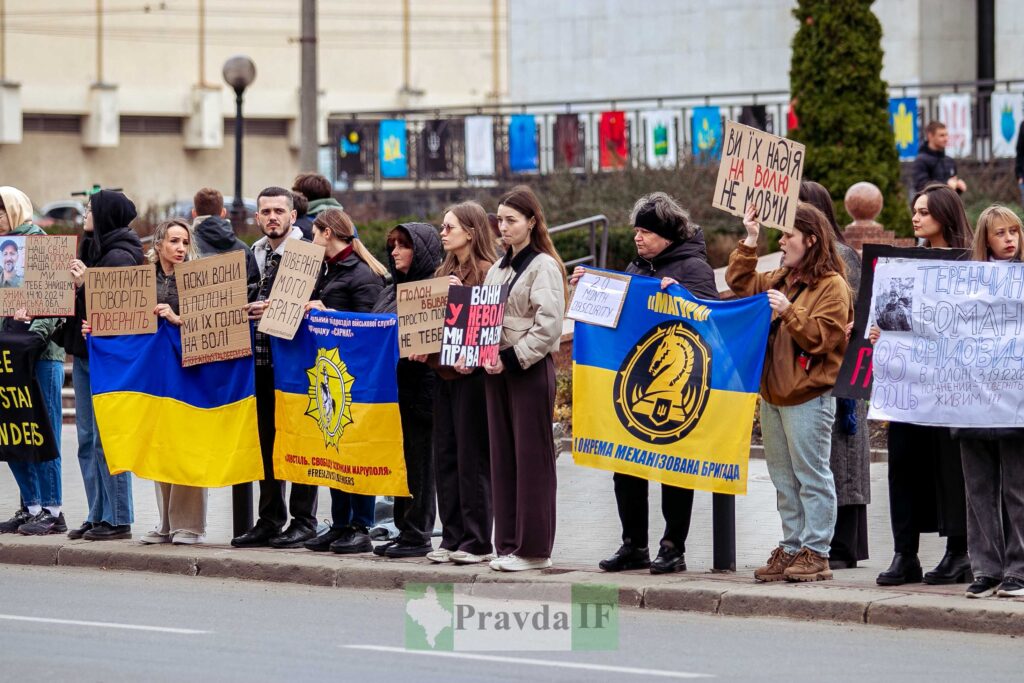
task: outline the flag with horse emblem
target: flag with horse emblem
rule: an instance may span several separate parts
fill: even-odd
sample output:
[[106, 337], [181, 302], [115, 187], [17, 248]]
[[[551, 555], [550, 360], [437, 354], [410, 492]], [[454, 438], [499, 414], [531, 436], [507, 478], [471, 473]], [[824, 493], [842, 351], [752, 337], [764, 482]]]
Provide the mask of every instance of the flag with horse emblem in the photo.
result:
[[576, 323], [573, 345], [573, 456], [576, 464], [622, 473], [675, 486], [733, 494], [745, 494], [751, 431], [770, 324], [770, 308], [765, 294], [732, 301], [700, 300], [678, 284], [661, 291], [659, 279], [634, 276], [616, 329]]

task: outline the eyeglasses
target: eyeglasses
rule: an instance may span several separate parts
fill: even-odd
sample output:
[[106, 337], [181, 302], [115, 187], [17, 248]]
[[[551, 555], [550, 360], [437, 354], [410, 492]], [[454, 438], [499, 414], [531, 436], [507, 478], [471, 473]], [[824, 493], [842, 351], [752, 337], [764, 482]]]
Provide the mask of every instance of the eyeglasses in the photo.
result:
[[442, 223], [440, 231], [442, 233], [448, 232], [450, 233], [460, 229], [461, 226], [456, 226], [446, 223]]

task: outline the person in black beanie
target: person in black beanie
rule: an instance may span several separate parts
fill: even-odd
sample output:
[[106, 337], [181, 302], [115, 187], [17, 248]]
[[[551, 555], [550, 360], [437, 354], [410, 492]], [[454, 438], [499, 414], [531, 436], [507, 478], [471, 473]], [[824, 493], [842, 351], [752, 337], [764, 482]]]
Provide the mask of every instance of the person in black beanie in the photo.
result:
[[[713, 271], [707, 260], [706, 247], [702, 229], [690, 221], [688, 214], [672, 197], [663, 192], [654, 192], [638, 199], [631, 212], [631, 220], [635, 233], [634, 240], [638, 256], [626, 269], [626, 273], [661, 278], [663, 289], [672, 284], [680, 284], [696, 297], [714, 300], [719, 299]], [[648, 480], [616, 472], [613, 477], [617, 505], [622, 528], [622, 545], [613, 555], [598, 564], [602, 570], [611, 572], [649, 568], [653, 574], [685, 571], [685, 542], [688, 535], [693, 501], [693, 490], [662, 483], [662, 511], [666, 524], [656, 560], [651, 561], [648, 546]], [[576, 267], [569, 282], [574, 286], [586, 270], [582, 267]]]

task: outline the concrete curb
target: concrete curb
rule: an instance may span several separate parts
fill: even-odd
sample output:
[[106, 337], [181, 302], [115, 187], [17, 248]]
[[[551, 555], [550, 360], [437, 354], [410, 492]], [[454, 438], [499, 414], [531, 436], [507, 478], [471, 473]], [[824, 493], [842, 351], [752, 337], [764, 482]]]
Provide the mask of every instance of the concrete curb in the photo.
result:
[[71, 541], [63, 537], [29, 537], [0, 535], [0, 564], [82, 567], [160, 573], [188, 576], [279, 582], [304, 585], [379, 590], [398, 590], [411, 583], [506, 584], [514, 596], [516, 584], [555, 588], [578, 583], [611, 584], [619, 587], [619, 604], [624, 607], [680, 611], [748, 617], [777, 617], [875, 625], [906, 629], [931, 629], [1003, 635], [1024, 636], [1024, 600], [1006, 599], [966, 600], [957, 588], [937, 592], [931, 589], [869, 589], [838, 581], [810, 585], [785, 583], [755, 584], [733, 574], [679, 574], [657, 577], [635, 571], [616, 575], [556, 567], [539, 573], [496, 573], [483, 566], [430, 565], [421, 559], [392, 560], [264, 549], [241, 550], [220, 546], [147, 546], [131, 541], [101, 542]]

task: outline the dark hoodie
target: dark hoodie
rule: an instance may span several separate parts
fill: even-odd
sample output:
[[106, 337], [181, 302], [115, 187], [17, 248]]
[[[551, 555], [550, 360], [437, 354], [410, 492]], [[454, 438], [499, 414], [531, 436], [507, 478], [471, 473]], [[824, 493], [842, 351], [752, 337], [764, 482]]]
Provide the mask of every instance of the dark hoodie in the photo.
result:
[[944, 150], [933, 150], [925, 143], [920, 149], [917, 156], [912, 164], [912, 174], [914, 193], [919, 192], [931, 183], [947, 184], [948, 179], [956, 175], [955, 161], [946, 155]]
[[627, 267], [626, 272], [658, 278], [669, 277], [674, 279], [697, 298], [716, 300], [719, 298], [713, 270], [707, 260], [706, 245], [702, 229], [697, 227], [694, 235], [687, 240], [671, 244], [651, 260], [638, 257]]
[[246, 244], [237, 238], [230, 222], [222, 217], [210, 215], [193, 227], [197, 250], [201, 257], [221, 254], [236, 251], [244, 251], [246, 263], [248, 301], [252, 302], [255, 298], [258, 291], [260, 276], [259, 270], [253, 254]]
[[[80, 243], [79, 258], [89, 267], [117, 267], [142, 265], [144, 261], [142, 244], [137, 234], [128, 225], [137, 217], [136, 206], [123, 193], [106, 190], [101, 190], [91, 196], [90, 200], [93, 228], [92, 233], [86, 233]], [[87, 348], [81, 333], [81, 327], [86, 315], [84, 286], [76, 290], [75, 317], [64, 326], [63, 346], [68, 353], [76, 356], [87, 357]]]

